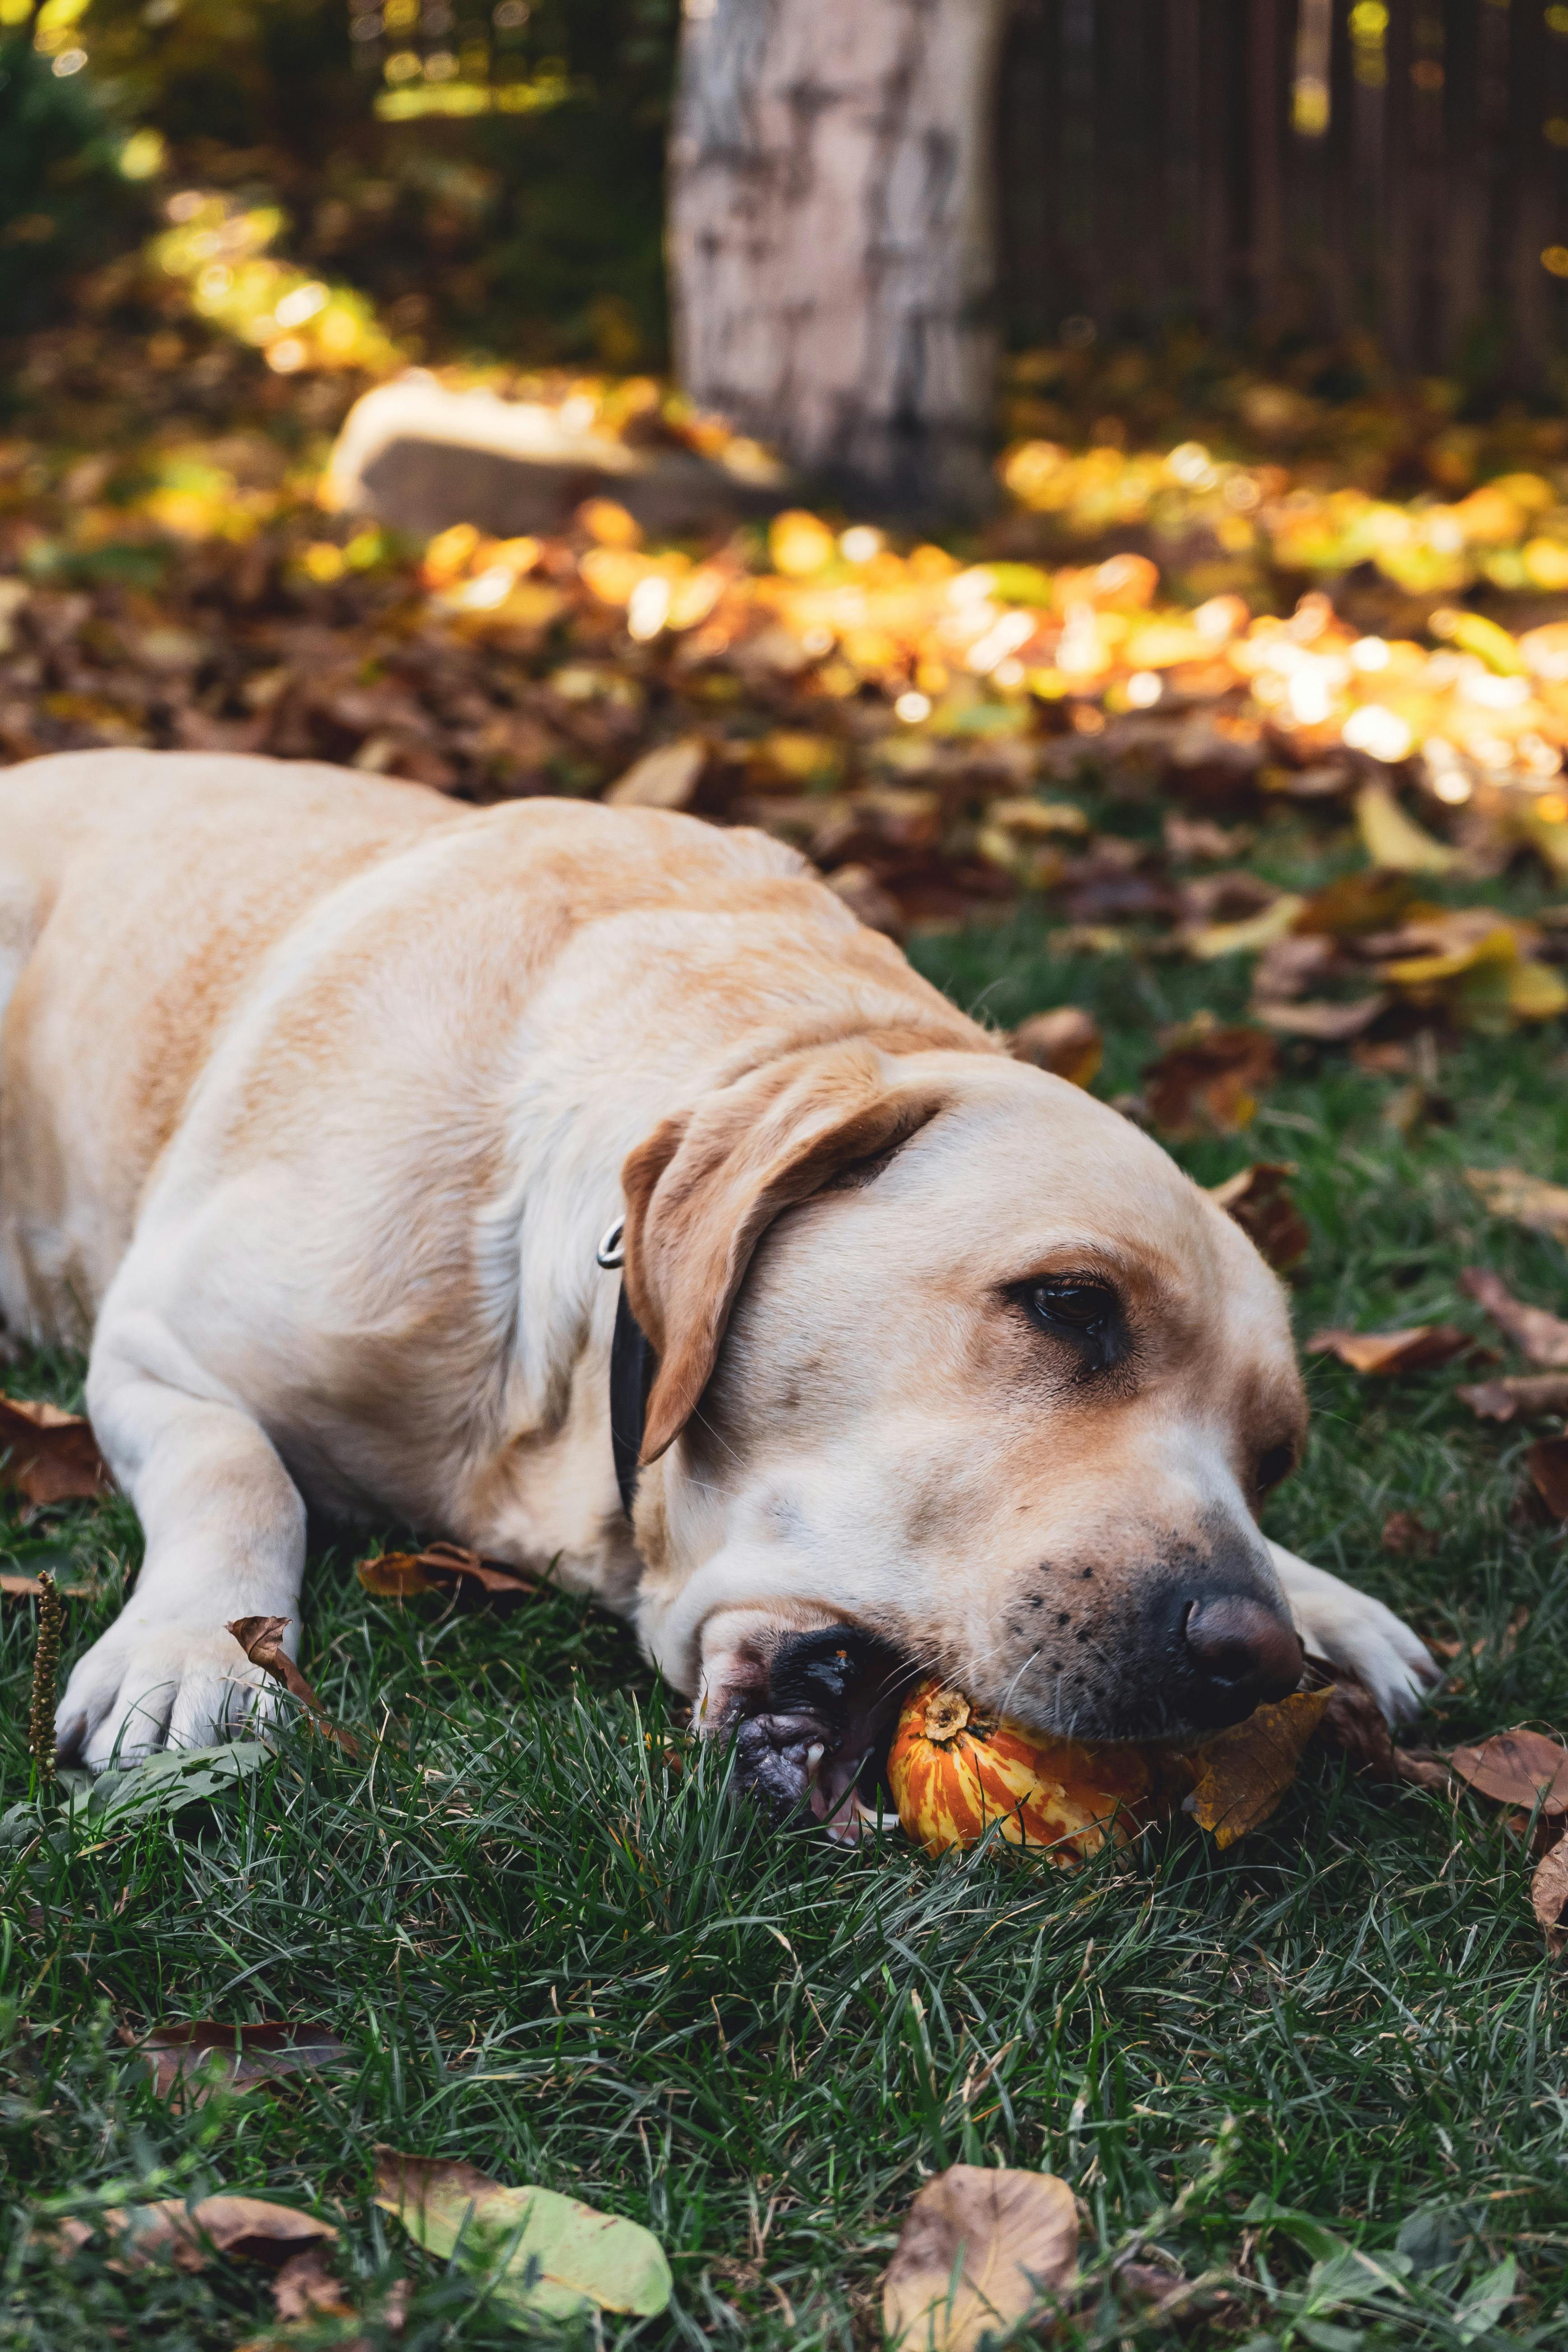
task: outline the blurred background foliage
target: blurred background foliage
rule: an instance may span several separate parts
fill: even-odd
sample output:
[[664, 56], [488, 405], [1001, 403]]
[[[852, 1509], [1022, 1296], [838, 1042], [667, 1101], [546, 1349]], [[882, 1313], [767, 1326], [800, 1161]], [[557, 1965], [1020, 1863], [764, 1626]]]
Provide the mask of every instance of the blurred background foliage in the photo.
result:
[[[998, 327], [1014, 361], [1000, 433], [1089, 441], [1212, 431], [1258, 455], [1342, 455], [1347, 404], [1385, 411], [1375, 438], [1416, 454], [1372, 465], [1383, 483], [1461, 485], [1451, 428], [1514, 407], [1537, 418], [1562, 409], [1568, 352], [1568, 8], [1526, 0], [1268, 0], [1245, 12], [1222, 0], [1131, 7], [1080, 0], [1015, 0], [997, 88]], [[0, 0], [0, 335], [83, 318], [155, 329], [156, 283], [128, 266], [183, 190], [275, 216], [274, 257], [363, 296], [402, 358], [626, 373], [665, 369], [668, 360], [662, 245], [664, 156], [679, 26], [679, 0]], [[1447, 431], [1447, 474], [1421, 454]], [[1237, 363], [1269, 384], [1268, 415]]]
[[[31, 326], [82, 307], [81, 273], [135, 252], [155, 222], [155, 202], [185, 186], [221, 193], [241, 206], [281, 206], [279, 247], [295, 262], [362, 289], [409, 358], [492, 352], [521, 362], [624, 370], [664, 362], [665, 302], [661, 251], [663, 152], [678, 22], [677, 0], [387, 0], [384, 8], [350, 9], [340, 0], [0, 0], [0, 294], [8, 328]], [[85, 295], [100, 310], [139, 290], [124, 272]]]

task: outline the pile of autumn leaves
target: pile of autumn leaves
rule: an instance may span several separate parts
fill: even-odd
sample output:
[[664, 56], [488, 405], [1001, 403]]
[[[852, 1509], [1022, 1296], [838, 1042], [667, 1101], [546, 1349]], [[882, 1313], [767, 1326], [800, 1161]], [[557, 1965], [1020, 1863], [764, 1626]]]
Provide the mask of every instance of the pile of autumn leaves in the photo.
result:
[[[466, 521], [418, 548], [333, 505], [323, 425], [337, 422], [348, 382], [310, 342], [338, 313], [268, 264], [268, 299], [303, 354], [297, 375], [209, 349], [166, 326], [133, 353], [148, 414], [128, 430], [121, 346], [85, 329], [38, 354], [33, 426], [0, 444], [0, 757], [115, 743], [323, 758], [478, 799], [563, 791], [760, 825], [804, 850], [863, 916], [890, 931], [1033, 897], [1085, 952], [1268, 956], [1258, 992], [1273, 1027], [1342, 1040], [1415, 1001], [1484, 1028], [1540, 1020], [1563, 1008], [1557, 940], [1537, 924], [1415, 900], [1397, 920], [1323, 923], [1241, 865], [1247, 823], [1284, 805], [1335, 826], [1352, 814], [1380, 870], [1463, 882], [1523, 859], [1568, 880], [1568, 628], [1535, 599], [1518, 630], [1468, 605], [1469, 573], [1369, 626], [1344, 575], [1363, 561], [1353, 536], [1305, 541], [1301, 484], [1279, 488], [1280, 512], [1296, 518], [1268, 575], [1198, 596], [1205, 565], [1176, 562], [1153, 525], [1214, 535], [1242, 474], [1187, 445], [1139, 458], [1091, 450], [1071, 467], [1139, 467], [1163, 484], [1148, 510], [1038, 504], [1063, 467], [1021, 444], [1002, 468], [1016, 494], [1037, 499], [963, 555], [800, 509], [694, 543], [652, 544], [616, 499], [588, 498], [559, 531], [501, 540]], [[656, 433], [700, 449], [719, 431], [647, 379], [554, 387], [597, 435]], [[1468, 545], [1558, 515], [1551, 472], [1481, 485], [1444, 512]], [[1094, 831], [1083, 791], [1173, 804], [1194, 836], [1186, 847]], [[222, 358], [224, 418], [201, 414], [204, 369]], [[1026, 521], [1058, 534], [1037, 561], [1016, 552]], [[208, 257], [202, 268], [241, 281], [252, 263]]]

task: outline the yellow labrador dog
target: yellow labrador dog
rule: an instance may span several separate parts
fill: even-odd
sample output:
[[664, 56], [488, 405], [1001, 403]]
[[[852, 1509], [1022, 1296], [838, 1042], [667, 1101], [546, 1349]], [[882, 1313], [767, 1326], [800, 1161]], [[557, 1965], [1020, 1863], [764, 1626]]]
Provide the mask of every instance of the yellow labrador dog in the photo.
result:
[[1433, 1670], [1419, 1641], [1384, 1607], [1261, 1538], [1257, 1508], [1299, 1453], [1304, 1408], [1281, 1289], [1242, 1233], [1134, 1126], [1074, 1087], [1011, 1060], [773, 840], [675, 815], [537, 799], [476, 811], [405, 783], [241, 756], [102, 751], [43, 759], [0, 774], [0, 1311], [16, 1338], [91, 1342], [88, 1402], [100, 1443], [145, 1528], [146, 1564], [119, 1621], [76, 1665], [59, 1712], [60, 1751], [88, 1761], [222, 1737], [258, 1696], [226, 1620], [299, 1612], [307, 1508], [406, 1523], [556, 1578], [632, 1619], [647, 1654], [739, 1748], [740, 1772], [774, 1808], [852, 1819], [855, 1780], [910, 1670], [932, 1664], [979, 1699], [1042, 1727], [1101, 1739], [1189, 1735], [1295, 1685], [1306, 1650], [1353, 1669], [1393, 1717], [1412, 1710]]

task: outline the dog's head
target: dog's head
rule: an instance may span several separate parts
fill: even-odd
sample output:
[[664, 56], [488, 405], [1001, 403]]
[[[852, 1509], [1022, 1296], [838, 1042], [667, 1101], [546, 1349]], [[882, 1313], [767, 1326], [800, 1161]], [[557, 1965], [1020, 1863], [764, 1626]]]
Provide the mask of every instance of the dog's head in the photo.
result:
[[1254, 1513], [1299, 1453], [1305, 1412], [1281, 1288], [1242, 1232], [1136, 1128], [1071, 1085], [999, 1056], [943, 1051], [885, 1054], [858, 1041], [800, 1052], [714, 1092], [635, 1151], [625, 1170], [628, 1298], [659, 1360], [647, 1418], [637, 1529], [647, 1563], [639, 1622], [649, 1651], [716, 1729], [738, 1728], [744, 1773], [778, 1801], [834, 1808], [914, 1671], [933, 1667], [979, 1702], [1044, 1729], [1096, 1740], [1181, 1737], [1232, 1721], [1297, 1684], [1302, 1654]]

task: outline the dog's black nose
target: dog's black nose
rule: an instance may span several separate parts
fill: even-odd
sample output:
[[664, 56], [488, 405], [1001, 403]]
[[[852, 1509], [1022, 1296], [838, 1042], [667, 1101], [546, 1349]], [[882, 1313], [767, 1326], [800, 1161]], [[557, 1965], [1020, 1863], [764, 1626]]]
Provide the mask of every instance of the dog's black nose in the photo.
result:
[[1263, 1703], [1283, 1697], [1296, 1688], [1304, 1666], [1302, 1643], [1289, 1618], [1251, 1595], [1232, 1591], [1216, 1591], [1200, 1595], [1189, 1604], [1183, 1629], [1188, 1664], [1205, 1685], [1214, 1706], [1233, 1721]]

